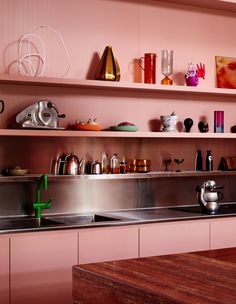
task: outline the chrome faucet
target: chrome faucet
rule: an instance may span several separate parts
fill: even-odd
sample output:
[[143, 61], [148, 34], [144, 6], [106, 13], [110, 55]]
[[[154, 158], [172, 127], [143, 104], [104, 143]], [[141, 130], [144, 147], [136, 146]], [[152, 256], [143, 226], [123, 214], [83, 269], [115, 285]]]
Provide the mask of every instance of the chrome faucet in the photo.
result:
[[51, 208], [51, 204], [52, 198], [50, 198], [48, 202], [41, 202], [40, 198], [41, 196], [41, 187], [43, 186], [46, 191], [48, 187], [47, 175], [46, 174], [42, 174], [40, 178], [37, 186], [36, 195], [36, 200], [33, 204], [33, 208], [35, 209], [35, 218], [39, 219], [39, 221], [42, 217], [42, 209], [47, 209]]

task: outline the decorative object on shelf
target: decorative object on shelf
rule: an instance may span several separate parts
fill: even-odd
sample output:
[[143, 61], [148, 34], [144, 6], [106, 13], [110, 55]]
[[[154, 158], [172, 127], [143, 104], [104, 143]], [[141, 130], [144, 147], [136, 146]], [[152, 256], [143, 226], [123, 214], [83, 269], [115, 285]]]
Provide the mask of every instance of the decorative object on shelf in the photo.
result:
[[138, 131], [138, 126], [135, 125], [131, 123], [127, 122], [123, 122], [121, 123], [120, 123], [116, 126], [112, 126], [109, 128], [113, 131], [121, 131], [134, 132]]
[[197, 63], [197, 69], [196, 69], [198, 77], [204, 79], [205, 79], [205, 72], [206, 74], [205, 69], [205, 64], [200, 63], [199, 66]]
[[236, 156], [231, 156], [229, 157], [222, 157], [219, 164], [219, 168], [218, 168], [219, 170], [228, 171], [236, 170]]
[[219, 56], [215, 56], [216, 67], [217, 88], [223, 88], [236, 89], [236, 58]]
[[96, 80], [115, 81], [120, 81], [120, 68], [117, 60], [113, 52], [113, 50], [111, 46], [106, 46], [105, 50], [104, 51], [98, 67], [95, 74], [95, 78]]
[[189, 134], [191, 127], [192, 129], [193, 124], [193, 120], [191, 118], [187, 118], [184, 120], [184, 124], [186, 132], [188, 132]]
[[197, 150], [195, 165], [195, 170], [198, 171], [202, 171], [202, 163], [203, 165], [202, 159], [202, 155], [201, 150]]
[[162, 132], [177, 132], [176, 126], [178, 117], [177, 117], [175, 112], [172, 112], [171, 115], [164, 115], [160, 116], [161, 123], [163, 127]]
[[110, 161], [110, 170], [112, 174], [119, 174], [120, 172], [120, 160], [117, 154], [115, 153], [114, 153]]
[[214, 111], [214, 132], [217, 133], [224, 133], [224, 111]]
[[65, 155], [63, 154], [55, 160], [55, 164], [53, 170], [51, 170], [52, 174], [59, 175], [70, 175], [85, 174], [85, 172], [86, 160], [84, 156], [80, 161], [77, 156], [71, 153], [72, 154]]
[[5, 105], [3, 100], [0, 100], [1, 107], [0, 112], [0, 114], [3, 113], [4, 109], [5, 109]]
[[231, 133], [236, 133], [236, 125], [235, 125], [231, 127]]
[[71, 126], [71, 129], [74, 130], [91, 131], [100, 131], [104, 129], [104, 128], [101, 124], [97, 119], [98, 118], [93, 119], [93, 120], [89, 118], [87, 121], [81, 121], [77, 120], [74, 125]]
[[[46, 69], [46, 55], [45, 46], [43, 42], [43, 35], [40, 36], [37, 32], [42, 29], [50, 31], [56, 34], [60, 41], [65, 53], [67, 61], [67, 66], [66, 70], [61, 77], [66, 76], [69, 71], [71, 66], [69, 53], [65, 43], [60, 33], [54, 29], [48, 26], [40, 25], [31, 32], [21, 37], [18, 43], [18, 56], [17, 60], [15, 60], [17, 68], [21, 75], [32, 76], [32, 77], [36, 76], [40, 77], [44, 76]], [[54, 57], [57, 58], [57, 56]]]
[[169, 78], [169, 76], [173, 74], [173, 50], [162, 50], [161, 65], [161, 72], [165, 77], [161, 80], [161, 84], [166, 85], [172, 85], [173, 83], [172, 79]]
[[129, 161], [128, 159], [129, 168], [129, 172], [132, 173], [147, 173], [151, 171], [151, 160], [149, 159], [130, 159]]
[[102, 167], [101, 163], [96, 160], [97, 161], [92, 162], [91, 167], [91, 174], [102, 174]]
[[108, 174], [110, 171], [110, 163], [109, 158], [107, 153], [103, 152], [102, 155], [102, 173], [104, 174]]
[[16, 176], [24, 176], [28, 173], [28, 169], [22, 169], [21, 167], [17, 166], [16, 167], [11, 169], [11, 168], [5, 170], [5, 172], [7, 175]]
[[199, 131], [202, 133], [207, 133], [209, 130], [209, 126], [207, 122], [205, 121], [200, 121], [198, 124]]
[[17, 115], [16, 117], [16, 121], [18, 125], [19, 125], [23, 128], [40, 129], [65, 129], [63, 128], [58, 126], [59, 122], [59, 118], [65, 118], [65, 114], [58, 114], [58, 110], [55, 104], [50, 101], [46, 100], [42, 100], [28, 107]]
[[[139, 65], [144, 71], [144, 83], [155, 84], [156, 82], [156, 57], [157, 57], [155, 53], [146, 53], [145, 52], [144, 57], [140, 57], [139, 61]], [[144, 58], [144, 68], [142, 65], [142, 61]]]
[[199, 82], [199, 79], [196, 69], [192, 63], [189, 63], [188, 66], [188, 70], [185, 76], [187, 86], [197, 86]]
[[163, 159], [163, 163], [165, 164], [165, 171], [170, 171], [168, 170], [170, 165], [171, 165], [172, 159], [170, 158], [165, 158], [167, 159]]
[[213, 156], [212, 158], [211, 150], [207, 150], [206, 155], [206, 171], [213, 171]]
[[174, 161], [177, 165], [176, 172], [181, 172], [180, 167], [180, 163], [181, 165], [184, 161], [184, 159], [182, 158], [174, 158]]

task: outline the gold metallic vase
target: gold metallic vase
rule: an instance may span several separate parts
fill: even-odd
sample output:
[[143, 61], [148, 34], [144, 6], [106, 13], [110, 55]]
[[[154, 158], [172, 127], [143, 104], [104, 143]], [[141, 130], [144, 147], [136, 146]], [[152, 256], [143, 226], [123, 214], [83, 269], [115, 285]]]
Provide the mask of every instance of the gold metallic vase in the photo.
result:
[[101, 59], [97, 70], [95, 74], [95, 79], [98, 80], [115, 81], [119, 81], [120, 79], [120, 70], [119, 65], [115, 57], [111, 46], [106, 46]]

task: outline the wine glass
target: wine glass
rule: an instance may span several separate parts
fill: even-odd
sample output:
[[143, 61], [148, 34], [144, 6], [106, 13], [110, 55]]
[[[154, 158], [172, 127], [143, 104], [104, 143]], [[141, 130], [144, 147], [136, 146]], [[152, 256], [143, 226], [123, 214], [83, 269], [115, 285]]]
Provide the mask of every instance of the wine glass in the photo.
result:
[[174, 158], [174, 161], [177, 165], [176, 172], [181, 172], [180, 168], [180, 164], [184, 162], [184, 159], [178, 158]]
[[161, 80], [161, 84], [166, 85], [172, 85], [173, 83], [173, 82], [169, 77], [172, 73], [173, 75], [173, 50], [162, 50], [161, 65], [161, 71], [162, 73], [165, 77]]

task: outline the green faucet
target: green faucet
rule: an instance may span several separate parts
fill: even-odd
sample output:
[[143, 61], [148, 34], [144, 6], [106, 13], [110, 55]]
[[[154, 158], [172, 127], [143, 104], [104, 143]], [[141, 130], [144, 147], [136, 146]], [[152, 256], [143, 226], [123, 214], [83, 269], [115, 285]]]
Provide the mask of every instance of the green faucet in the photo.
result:
[[40, 200], [41, 190], [42, 184], [45, 190], [47, 190], [48, 186], [47, 175], [45, 174], [41, 175], [41, 176], [37, 186], [36, 199], [37, 200], [33, 203], [33, 207], [35, 210], [35, 216], [37, 219], [41, 219], [42, 215], [42, 209], [47, 209], [51, 208], [51, 204], [52, 198], [50, 198], [48, 202], [41, 202]]

